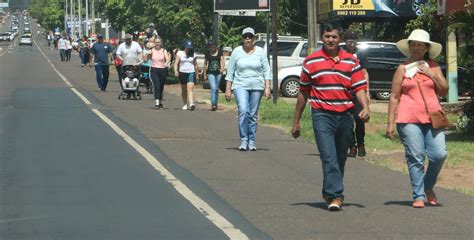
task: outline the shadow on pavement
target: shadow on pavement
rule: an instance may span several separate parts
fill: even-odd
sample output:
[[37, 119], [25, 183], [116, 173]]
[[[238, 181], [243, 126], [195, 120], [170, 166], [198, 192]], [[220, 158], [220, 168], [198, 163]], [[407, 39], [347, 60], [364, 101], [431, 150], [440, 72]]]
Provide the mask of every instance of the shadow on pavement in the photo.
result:
[[[315, 208], [324, 209], [325, 211], [328, 207], [327, 203], [325, 202], [315, 202], [313, 203], [295, 203], [290, 205], [294, 206], [305, 205]], [[343, 203], [343, 207], [353, 207], [362, 208], [366, 208], [366, 206], [360, 204], [350, 203]]]
[[[413, 201], [388, 201], [383, 204], [385, 205], [394, 205], [407, 206], [412, 207], [412, 205]], [[429, 205], [431, 204], [426, 204], [425, 207], [443, 207], [443, 205], [438, 203], [439, 204], [435, 206]]]

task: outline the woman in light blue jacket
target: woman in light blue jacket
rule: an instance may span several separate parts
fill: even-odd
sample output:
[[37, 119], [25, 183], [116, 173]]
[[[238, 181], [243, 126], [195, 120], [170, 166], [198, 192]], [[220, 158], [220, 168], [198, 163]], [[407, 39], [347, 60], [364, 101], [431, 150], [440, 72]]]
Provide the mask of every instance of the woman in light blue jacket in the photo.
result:
[[242, 35], [242, 39], [243, 45], [237, 48], [233, 51], [228, 65], [226, 79], [226, 88], [225, 97], [228, 102], [231, 98], [231, 88], [233, 91], [236, 99], [238, 110], [238, 120], [241, 143], [238, 150], [245, 151], [247, 150], [256, 151], [257, 149], [255, 141], [256, 137], [258, 110], [263, 93], [268, 100], [271, 96], [270, 87], [271, 76], [269, 64], [263, 48], [254, 45], [255, 37], [255, 30], [249, 27], [243, 30]]

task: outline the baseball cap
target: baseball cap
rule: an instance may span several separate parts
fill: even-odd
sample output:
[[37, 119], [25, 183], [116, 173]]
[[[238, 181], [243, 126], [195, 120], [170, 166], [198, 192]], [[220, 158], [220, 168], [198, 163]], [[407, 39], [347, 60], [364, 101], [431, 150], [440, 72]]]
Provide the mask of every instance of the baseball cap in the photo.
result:
[[192, 49], [193, 47], [192, 41], [189, 40], [185, 41], [185, 45], [184, 43], [185, 48], [188, 48]]
[[101, 34], [97, 34], [97, 38], [103, 38], [103, 35]]
[[251, 35], [255, 36], [255, 32], [253, 28], [249, 27], [248, 27], [244, 29], [243, 28], [242, 35], [248, 34], [252, 34]]
[[132, 35], [130, 34], [126, 34], [124, 38], [125, 39], [132, 39]]

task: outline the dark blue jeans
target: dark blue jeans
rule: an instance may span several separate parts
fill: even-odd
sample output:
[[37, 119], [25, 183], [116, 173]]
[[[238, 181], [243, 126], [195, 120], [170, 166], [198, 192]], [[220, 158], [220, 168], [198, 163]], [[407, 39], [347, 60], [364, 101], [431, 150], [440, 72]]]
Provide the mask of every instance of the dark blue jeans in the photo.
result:
[[105, 91], [108, 83], [109, 75], [109, 66], [107, 65], [95, 65], [96, 79], [98, 86], [99, 87], [101, 91]]
[[312, 115], [313, 129], [318, 149], [322, 163], [323, 175], [323, 185], [322, 194], [326, 197], [331, 199], [336, 198], [344, 199], [343, 191], [344, 191], [343, 179], [345, 163], [347, 158], [347, 151], [352, 133], [354, 121], [350, 111], [340, 113], [322, 110], [312, 109]]

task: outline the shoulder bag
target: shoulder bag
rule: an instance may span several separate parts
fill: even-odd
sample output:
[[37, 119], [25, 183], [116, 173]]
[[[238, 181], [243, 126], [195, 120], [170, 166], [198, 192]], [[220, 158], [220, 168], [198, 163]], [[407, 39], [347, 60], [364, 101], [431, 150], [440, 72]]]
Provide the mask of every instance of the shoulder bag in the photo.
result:
[[419, 81], [417, 81], [418, 86], [424, 103], [426, 114], [427, 112], [430, 118], [431, 124], [433, 128], [448, 128], [452, 126], [443, 110], [439, 110], [434, 112], [429, 112], [428, 109], [427, 105], [421, 86]]

